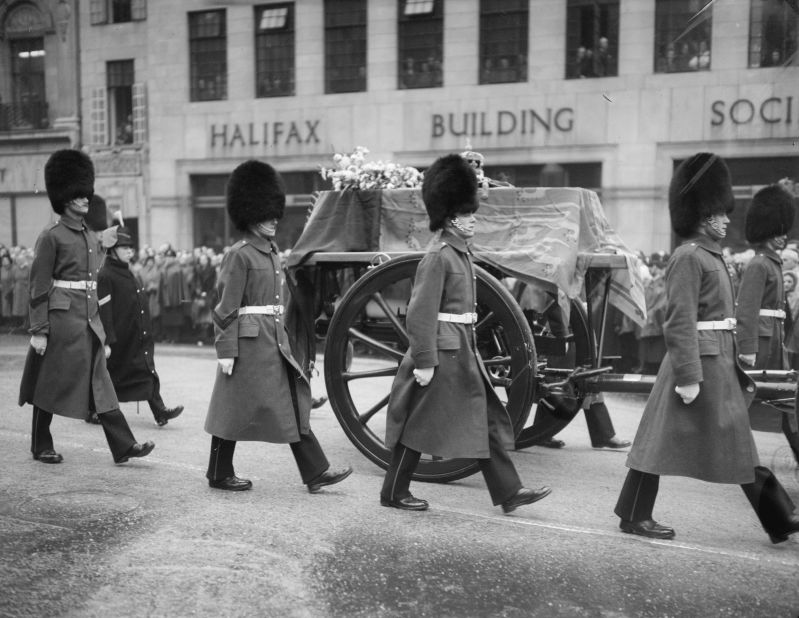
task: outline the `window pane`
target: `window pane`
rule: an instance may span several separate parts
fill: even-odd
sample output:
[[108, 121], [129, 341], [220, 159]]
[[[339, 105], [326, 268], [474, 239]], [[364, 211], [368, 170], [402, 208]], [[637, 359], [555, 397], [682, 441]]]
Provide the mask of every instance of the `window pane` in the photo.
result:
[[223, 100], [227, 98], [227, 81], [226, 34], [225, 10], [189, 13], [190, 59], [190, 101]]
[[527, 2], [523, 0], [480, 0], [480, 68], [479, 83], [483, 84], [527, 81], [528, 27], [528, 18], [529, 12]]
[[271, 5], [255, 8], [256, 24], [256, 97], [286, 96], [294, 94], [295, 77], [294, 73], [295, 59], [294, 4], [288, 5]]
[[617, 57], [619, 30], [619, 0], [569, 0], [567, 11], [567, 23], [566, 78], [580, 78], [614, 76], [618, 74]]
[[711, 62], [712, 6], [711, 0], [656, 0], [655, 33], [655, 72], [678, 72], [704, 70], [709, 70]]
[[125, 60], [123, 61], [113, 61], [107, 63], [108, 111], [109, 126], [113, 133], [111, 141], [114, 144], [133, 144], [133, 95], [132, 86], [134, 82], [134, 60]]
[[332, 93], [366, 91], [366, 0], [325, 0], [325, 93]]
[[398, 88], [442, 87], [443, 81], [442, 51], [443, 47], [443, 13], [442, 0], [430, 0], [429, 5], [431, 10], [423, 14], [419, 11], [409, 14], [410, 0], [399, 0], [400, 10], [398, 29]]
[[797, 35], [799, 31], [799, 9], [795, 8], [797, 3], [790, 4], [787, 0], [751, 0], [750, 19], [749, 66], [754, 67], [788, 66], [797, 64]]
[[131, 9], [131, 0], [112, 0], [111, 5], [112, 22], [115, 23], [128, 22], [132, 20]]

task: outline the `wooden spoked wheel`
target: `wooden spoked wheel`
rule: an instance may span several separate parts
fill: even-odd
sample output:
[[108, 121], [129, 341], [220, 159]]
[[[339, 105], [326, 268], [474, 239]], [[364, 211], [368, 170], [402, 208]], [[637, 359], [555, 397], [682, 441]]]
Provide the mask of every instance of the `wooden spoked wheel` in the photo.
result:
[[[408, 346], [405, 318], [419, 256], [402, 256], [388, 261], [370, 270], [356, 281], [343, 297], [334, 314], [328, 329], [324, 362], [326, 388], [333, 411], [346, 434], [359, 451], [383, 469], [387, 468], [392, 453], [384, 445], [385, 420], [391, 385]], [[478, 315], [476, 327], [478, 348], [492, 382], [500, 398], [506, 405], [518, 435], [527, 420], [535, 392], [535, 348], [529, 324], [510, 292], [497, 280], [483, 269], [476, 266]], [[424, 454], [413, 478], [420, 481], [447, 482], [468, 476], [479, 470], [475, 460], [435, 458]]]

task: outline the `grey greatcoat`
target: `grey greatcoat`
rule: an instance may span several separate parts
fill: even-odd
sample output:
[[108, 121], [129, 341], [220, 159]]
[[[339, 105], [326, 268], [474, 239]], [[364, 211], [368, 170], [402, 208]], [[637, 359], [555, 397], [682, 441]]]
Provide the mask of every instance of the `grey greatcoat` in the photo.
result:
[[738, 322], [736, 339], [739, 354], [757, 354], [755, 369], [784, 369], [783, 341], [784, 339], [783, 320], [773, 316], [759, 316], [760, 309], [785, 310], [782, 259], [774, 250], [767, 247], [759, 247], [744, 271], [738, 291], [736, 317]]
[[[748, 407], [754, 396], [755, 386], [738, 365], [734, 332], [729, 330], [697, 330], [697, 321], [718, 321], [734, 317], [733, 286], [718, 243], [704, 236], [697, 236], [686, 241], [675, 250], [666, 270], [667, 307], [664, 334], [667, 351], [644, 411], [627, 463], [630, 468], [651, 474], [685, 476], [711, 482], [738, 484], [755, 482], [754, 469], [759, 461], [749, 424]], [[674, 390], [676, 385], [683, 386], [700, 382], [700, 393], [692, 403], [686, 405]]]
[[[283, 305], [282, 291], [283, 273], [276, 244], [249, 233], [234, 245], [224, 258], [217, 286], [219, 301], [213, 312], [216, 334], [215, 343], [217, 358], [235, 358], [232, 376], [225, 375], [218, 366], [205, 426], [208, 433], [226, 440], [288, 443], [300, 441], [300, 434], [310, 433], [311, 386], [293, 355], [282, 315], [249, 314], [239, 315], [239, 307], [248, 306]], [[291, 382], [295, 388], [296, 404], [292, 396]]]
[[101, 256], [101, 250], [95, 236], [80, 222], [63, 217], [60, 221], [51, 225], [41, 233], [36, 243], [30, 278], [30, 333], [48, 336], [46, 352], [42, 357], [29, 348], [20, 388], [19, 405], [30, 403], [49, 413], [83, 420], [90, 409], [90, 394], [94, 401], [94, 409], [98, 414], [116, 410], [119, 406], [103, 352], [105, 332], [100, 318], [97, 289], [71, 289], [53, 286], [54, 280], [96, 282]]
[[[391, 449], [399, 442], [416, 451], [442, 457], [489, 458], [489, 422], [496, 423], [503, 445], [513, 449], [514, 441], [512, 422], [490, 383], [476, 347], [474, 326], [470, 324], [438, 321], [438, 313], [462, 314], [476, 311], [476, 280], [469, 250], [464, 240], [445, 230], [439, 241], [430, 248], [419, 264], [406, 318], [406, 325], [410, 342], [409, 348], [401, 363], [391, 389], [386, 424], [386, 446]], [[429, 385], [424, 388], [416, 383], [413, 372], [417, 368], [435, 367], [435, 373]]]

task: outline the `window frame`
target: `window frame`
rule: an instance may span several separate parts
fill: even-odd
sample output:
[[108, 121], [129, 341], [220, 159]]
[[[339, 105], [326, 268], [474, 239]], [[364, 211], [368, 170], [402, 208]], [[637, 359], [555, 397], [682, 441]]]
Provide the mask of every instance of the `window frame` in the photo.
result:
[[[368, 5], [367, 0], [324, 0], [324, 49], [325, 55], [324, 78], [324, 94], [363, 92], [367, 91], [367, 65]], [[350, 10], [341, 10], [345, 6]]]
[[397, 89], [408, 89], [438, 87], [443, 87], [443, 45], [444, 11], [443, 0], [423, 0], [430, 3], [430, 10], [426, 12], [408, 12], [409, 3], [414, 2], [420, 7], [422, 0], [398, 0], [397, 5], [398, 14], [397, 33]]
[[[189, 74], [189, 101], [194, 102], [199, 102], [227, 100], [228, 91], [227, 42], [227, 14], [225, 9], [214, 9], [210, 10], [188, 12]], [[219, 21], [216, 25], [218, 32], [214, 34], [203, 33], [204, 26], [212, 26], [209, 19], [209, 24], [200, 24], [199, 20], [204, 16], [214, 16], [219, 16]], [[201, 82], [208, 78], [211, 82], [207, 85]]]
[[[712, 2], [705, 0], [655, 0], [655, 30], [653, 56], [653, 73], [674, 73], [708, 71], [712, 69], [712, 33], [713, 9]], [[674, 51], [674, 58], [669, 58], [669, 47]], [[703, 53], [701, 43], [706, 43], [706, 49]], [[681, 49], [679, 54], [675, 48], [678, 43]], [[701, 2], [707, 2], [700, 7]], [[698, 11], [691, 10], [698, 7]]]
[[[620, 0], [567, 0], [565, 75], [566, 79], [612, 77], [618, 76], [618, 49], [620, 33]], [[598, 43], [603, 38], [608, 40], [608, 57], [612, 66], [608, 72], [602, 75], [602, 63], [597, 60]], [[591, 56], [587, 59], [583, 54], [582, 59], [576, 57], [580, 48], [591, 50]], [[584, 24], [591, 20], [591, 33], [586, 34]], [[585, 9], [590, 9], [590, 20], [585, 17]]]
[[[527, 0], [480, 0], [479, 9], [479, 46], [478, 83], [482, 85], [487, 84], [527, 82], [529, 47], [529, 4]], [[511, 31], [518, 35], [514, 37], [495, 33]], [[500, 48], [501, 54], [489, 50]], [[515, 47], [506, 51], [505, 47]], [[499, 64], [495, 65], [495, 60], [499, 60]]]
[[[768, 34], [768, 19], [763, 18], [764, 9], [766, 4], [772, 2], [769, 0], [750, 0], [748, 63], [749, 68], [762, 68], [793, 65], [797, 65], [797, 39], [799, 39], [799, 14], [792, 13], [790, 6], [786, 2], [781, 3], [782, 15], [775, 20], [776, 26], [783, 28], [779, 51], [781, 56], [779, 60], [775, 62], [764, 48]], [[793, 20], [789, 19], [793, 15]]]
[[[287, 96], [295, 96], [296, 51], [295, 2], [270, 3], [254, 6], [255, 89], [256, 98]], [[261, 24], [265, 11], [277, 10], [287, 8], [286, 20], [282, 26], [261, 30]], [[269, 53], [270, 49], [279, 51], [272, 58]], [[269, 77], [277, 75], [279, 80], [276, 86], [274, 80]]]
[[[115, 146], [125, 146], [134, 144], [134, 111], [133, 88], [135, 83], [135, 62], [131, 59], [110, 61], [106, 62], [106, 82], [108, 107], [106, 119], [108, 131], [107, 142]], [[129, 116], [130, 122], [126, 123], [122, 116]]]

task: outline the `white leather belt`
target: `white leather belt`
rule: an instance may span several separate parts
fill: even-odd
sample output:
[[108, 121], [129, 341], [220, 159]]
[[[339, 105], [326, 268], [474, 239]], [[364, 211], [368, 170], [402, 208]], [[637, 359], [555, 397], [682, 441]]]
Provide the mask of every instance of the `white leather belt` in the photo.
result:
[[446, 313], [438, 313], [438, 321], [459, 323], [468, 324], [473, 324], [477, 322], [477, 314], [475, 313], [454, 314]]
[[75, 281], [57, 280], [53, 280], [53, 286], [63, 288], [70, 289], [87, 290], [92, 290], [96, 289], [97, 285], [96, 281]]
[[735, 318], [728, 318], [718, 321], [697, 321], [697, 330], [732, 330], [736, 328], [737, 322]]
[[784, 310], [766, 309], [759, 309], [759, 315], [761, 316], [770, 317], [774, 317], [780, 319], [786, 319], [786, 313]]
[[246, 306], [238, 308], [238, 315], [254, 314], [271, 315], [281, 315], [284, 313], [284, 309], [283, 305], [268, 305], [264, 306]]

